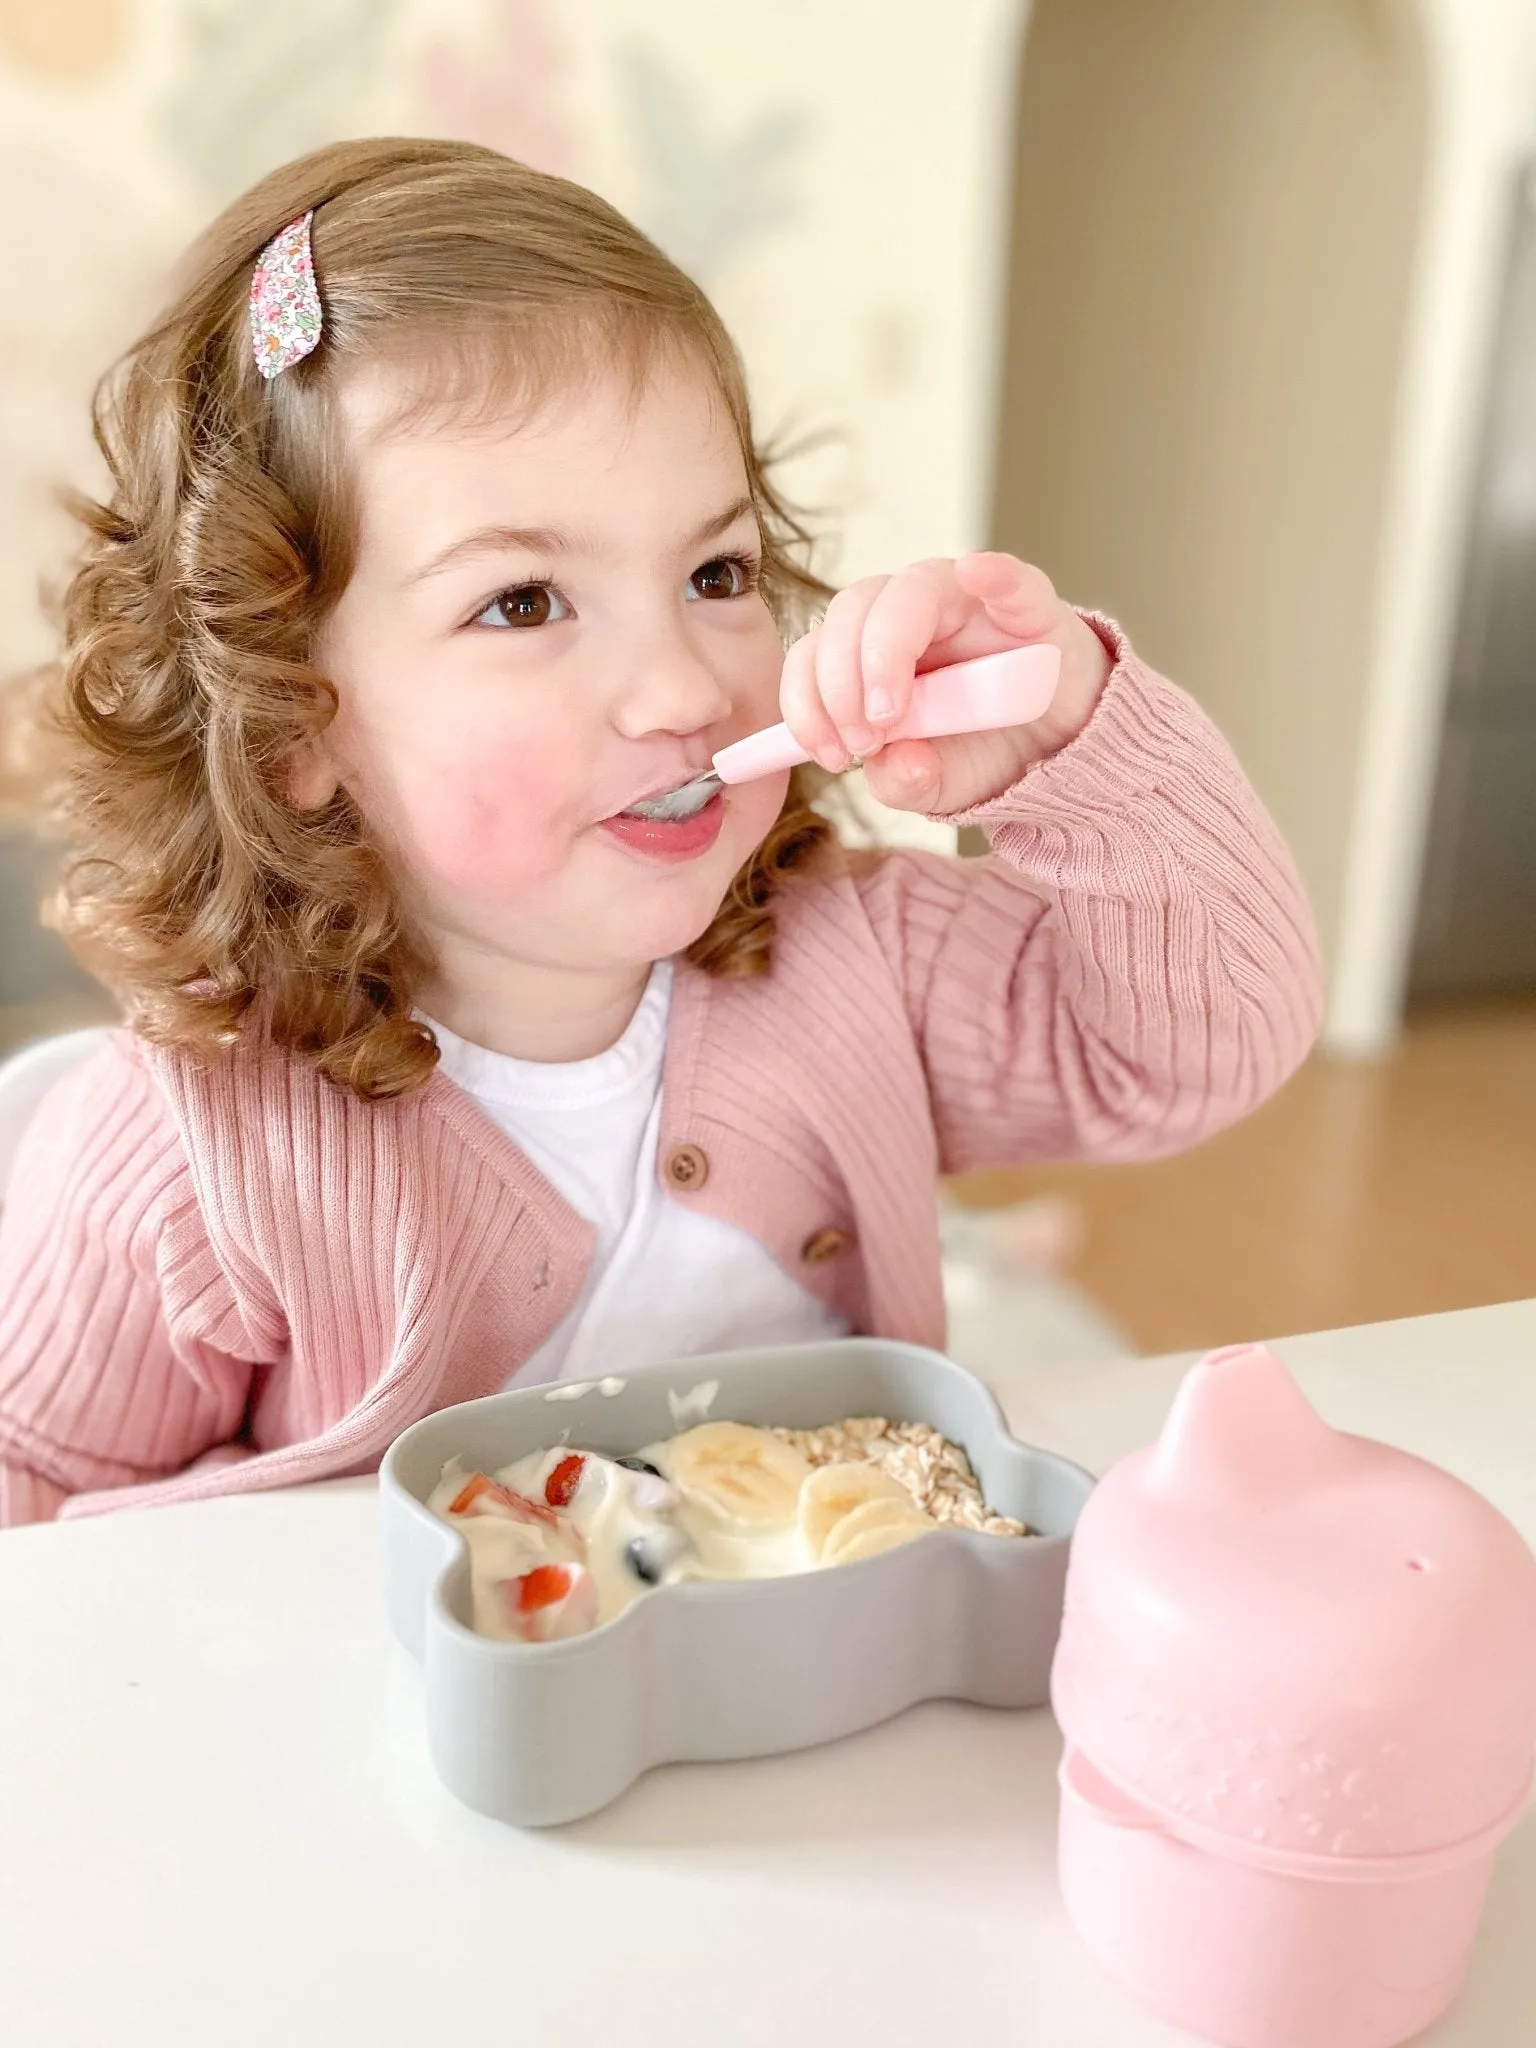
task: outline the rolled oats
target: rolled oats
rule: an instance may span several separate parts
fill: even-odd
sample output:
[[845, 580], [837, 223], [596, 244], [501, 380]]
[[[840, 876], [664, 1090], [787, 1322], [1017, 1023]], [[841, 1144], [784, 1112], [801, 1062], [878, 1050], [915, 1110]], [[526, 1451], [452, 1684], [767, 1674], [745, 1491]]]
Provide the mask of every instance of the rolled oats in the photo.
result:
[[939, 1523], [1002, 1536], [1024, 1537], [1033, 1533], [1021, 1522], [989, 1510], [965, 1451], [927, 1423], [897, 1423], [881, 1417], [855, 1417], [807, 1431], [775, 1426], [771, 1434], [798, 1449], [813, 1466], [844, 1462], [875, 1464], [908, 1489], [921, 1509]]

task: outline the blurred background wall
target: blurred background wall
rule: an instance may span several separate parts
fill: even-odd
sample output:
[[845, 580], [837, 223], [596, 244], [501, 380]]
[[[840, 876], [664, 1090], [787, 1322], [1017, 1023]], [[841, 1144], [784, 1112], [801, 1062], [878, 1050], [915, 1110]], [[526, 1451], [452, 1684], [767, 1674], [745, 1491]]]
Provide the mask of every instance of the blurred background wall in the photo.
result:
[[1529, 346], [1536, 260], [1536, 198], [1526, 169], [1536, 135], [1536, 7], [1524, 0], [1300, 0], [1232, 9], [1217, 0], [1040, 0], [1030, 18], [1015, 127], [1009, 308], [994, 511], [997, 534], [1125, 614], [1145, 648], [1198, 694], [1230, 734], [1294, 846], [1311, 889], [1333, 975], [1328, 1041], [1338, 1049], [1378, 1053], [1395, 1038], [1406, 993], [1536, 985], [1536, 681], [1528, 651], [1536, 610], [1515, 595], [1536, 580], [1531, 491], [1536, 373]]
[[[948, 0], [788, 0], [735, 14], [697, 0], [67, 0], [0, 0], [0, 198], [7, 238], [0, 312], [0, 675], [47, 657], [52, 642], [37, 590], [66, 557], [56, 485], [95, 480], [85, 409], [92, 378], [154, 308], [169, 260], [214, 210], [273, 164], [337, 135], [387, 131], [464, 135], [595, 186], [638, 220], [711, 291], [745, 351], [762, 430], [792, 446], [786, 481], [826, 524], [822, 570], [842, 580], [922, 555], [998, 543], [1038, 558], [1069, 595], [1118, 612], [1144, 650], [1218, 716], [1297, 850], [1317, 906], [1331, 965], [1330, 1046], [1376, 1057], [1369, 1069], [1323, 1063], [1233, 1155], [1207, 1149], [1183, 1211], [1168, 1180], [1098, 1176], [1074, 1201], [1110, 1204], [1084, 1270], [1147, 1341], [1196, 1341], [1536, 1288], [1536, 1270], [1498, 1217], [1536, 1211], [1519, 1159], [1536, 1157], [1536, 1025], [1520, 997], [1536, 978], [1536, 413], [1536, 0]], [[102, 1008], [32, 913], [42, 870], [30, 840], [0, 815], [0, 1043]], [[1164, 1225], [1195, 1246], [1259, 1187], [1290, 1190], [1219, 1301], [1190, 1264], [1184, 1305], [1160, 1320], [1140, 1278], [1114, 1261]], [[1442, 1205], [1432, 1183], [1474, 1129], [1459, 1206], [1475, 1211], [1466, 1257], [1426, 1301]], [[1399, 1030], [1408, 995], [1478, 1001], [1499, 990], [1506, 1007], [1473, 1018]], [[1316, 1230], [1326, 1181], [1328, 1248], [1279, 1257], [1274, 1244]], [[1388, 1243], [1370, 1233], [1407, 1201]]]
[[1220, 0], [1042, 0], [1034, 11], [1017, 121], [1009, 335], [995, 513], [998, 531], [1130, 621], [1155, 658], [1199, 696], [1258, 774], [1307, 876], [1326, 948], [1335, 958], [1374, 627], [1374, 590], [1423, 190], [1429, 111], [1422, 27], [1414, 0], [1369, 7], [1323, 0], [1236, 9]]

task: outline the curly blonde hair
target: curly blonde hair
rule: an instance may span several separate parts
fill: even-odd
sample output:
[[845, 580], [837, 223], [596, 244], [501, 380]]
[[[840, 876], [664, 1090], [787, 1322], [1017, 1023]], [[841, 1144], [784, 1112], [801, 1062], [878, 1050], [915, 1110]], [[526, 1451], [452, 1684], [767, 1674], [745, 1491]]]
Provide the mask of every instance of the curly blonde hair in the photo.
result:
[[[809, 535], [775, 491], [754, 440], [740, 358], [705, 295], [630, 223], [591, 192], [466, 143], [386, 138], [332, 145], [275, 172], [231, 206], [190, 250], [174, 303], [101, 381], [93, 417], [112, 483], [103, 500], [75, 500], [87, 543], [63, 600], [64, 656], [47, 678], [47, 719], [64, 752], [52, 810], [72, 849], [50, 917], [149, 1039], [210, 1049], [256, 1027], [365, 1099], [401, 1095], [424, 1081], [438, 1058], [432, 1034], [413, 1017], [413, 991], [428, 963], [357, 808], [343, 791], [320, 811], [301, 811], [287, 793], [288, 764], [335, 713], [335, 689], [311, 663], [317, 629], [351, 577], [355, 528], [334, 403], [340, 378], [362, 359], [429, 365], [422, 403], [463, 403], [497, 376], [527, 391], [619, 353], [639, 370], [657, 344], [682, 344], [716, 382], [738, 435], [764, 542], [763, 591], [786, 638], [831, 594], [805, 565]], [[812, 866], [832, 835], [798, 777], [778, 819], [689, 957], [713, 975], [760, 974], [770, 965], [773, 891], [786, 874]], [[253, 363], [246, 309], [254, 261], [280, 228], [311, 209], [314, 262], [325, 312], [325, 336], [311, 355], [267, 384]]]

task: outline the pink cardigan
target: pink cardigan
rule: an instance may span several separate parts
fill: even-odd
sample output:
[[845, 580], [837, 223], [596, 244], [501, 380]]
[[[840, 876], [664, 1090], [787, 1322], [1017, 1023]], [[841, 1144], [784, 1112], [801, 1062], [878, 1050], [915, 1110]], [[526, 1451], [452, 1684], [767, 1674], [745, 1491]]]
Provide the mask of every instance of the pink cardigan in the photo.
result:
[[[942, 1346], [945, 1330], [934, 1197], [937, 1176], [984, 1164], [1075, 1158], [1141, 1160], [1190, 1146], [1255, 1107], [1295, 1069], [1316, 1035], [1321, 985], [1311, 920], [1286, 850], [1223, 741], [1187, 697], [1146, 670], [1102, 620], [1118, 660], [1100, 707], [1078, 740], [965, 820], [986, 827], [995, 856], [974, 862], [899, 852], [785, 889], [778, 904], [773, 973], [755, 981], [716, 980], [680, 967], [665, 1068], [661, 1169], [673, 1197], [745, 1228], [857, 1330]], [[125, 1033], [59, 1084], [23, 1140], [0, 1225], [0, 1525], [370, 1471], [398, 1431], [433, 1408], [495, 1391], [553, 1329], [581, 1290], [590, 1228], [441, 1073], [410, 1097], [370, 1106], [332, 1088], [300, 1059], [251, 1045], [206, 1066]]]

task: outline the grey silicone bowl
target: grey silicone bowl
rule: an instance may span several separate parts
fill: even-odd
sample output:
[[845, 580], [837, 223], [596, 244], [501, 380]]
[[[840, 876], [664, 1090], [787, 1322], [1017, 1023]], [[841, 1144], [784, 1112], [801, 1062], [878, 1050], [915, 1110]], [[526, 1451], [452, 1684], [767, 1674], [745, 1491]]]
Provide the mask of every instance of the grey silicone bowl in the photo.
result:
[[[539, 1386], [448, 1408], [413, 1425], [391, 1446], [380, 1472], [385, 1599], [393, 1631], [422, 1663], [430, 1756], [447, 1787], [472, 1808], [523, 1826], [565, 1822], [607, 1805], [648, 1768], [667, 1761], [742, 1758], [806, 1747], [868, 1727], [920, 1701], [948, 1696], [1005, 1708], [1043, 1704], [1061, 1616], [1069, 1534], [1094, 1482], [1079, 1467], [1013, 1440], [986, 1386], [946, 1357], [915, 1347], [866, 1339], [699, 1359], [592, 1386], [568, 1401]], [[499, 1644], [470, 1631], [468, 1550], [459, 1536], [424, 1506], [449, 1457], [489, 1470], [559, 1441], [622, 1455], [706, 1417], [700, 1401], [676, 1417], [672, 1406], [711, 1381], [719, 1383], [707, 1418], [806, 1428], [861, 1413], [930, 1423], [967, 1449], [989, 1504], [1043, 1532], [1023, 1542], [951, 1530], [861, 1563], [776, 1580], [662, 1587], [589, 1635], [547, 1645]]]

